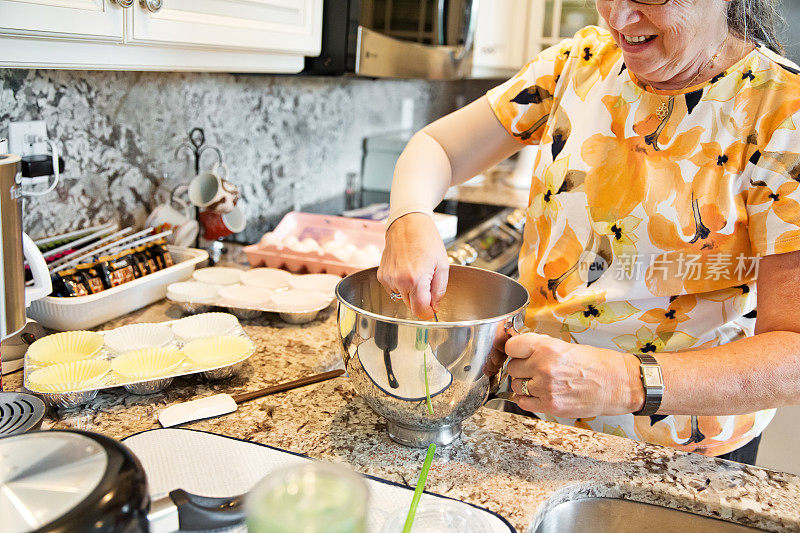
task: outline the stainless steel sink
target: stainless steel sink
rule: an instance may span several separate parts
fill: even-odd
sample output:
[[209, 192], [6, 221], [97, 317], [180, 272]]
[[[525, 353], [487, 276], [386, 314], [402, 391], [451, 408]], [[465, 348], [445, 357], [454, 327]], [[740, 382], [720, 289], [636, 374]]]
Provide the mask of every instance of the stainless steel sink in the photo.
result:
[[593, 533], [638, 533], [647, 532], [670, 533], [742, 533], [760, 530], [694, 514], [644, 503], [612, 498], [586, 498], [561, 503], [546, 513], [534, 533], [576, 533], [580, 532]]

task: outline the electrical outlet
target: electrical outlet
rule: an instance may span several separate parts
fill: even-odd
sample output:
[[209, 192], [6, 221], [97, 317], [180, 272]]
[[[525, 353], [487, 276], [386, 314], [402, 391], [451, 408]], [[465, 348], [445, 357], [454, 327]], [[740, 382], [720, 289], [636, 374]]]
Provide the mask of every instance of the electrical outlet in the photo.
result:
[[9, 139], [9, 147], [10, 153], [22, 156], [37, 154], [45, 154], [49, 152], [49, 147], [47, 143], [43, 142], [32, 142], [32, 139], [39, 137], [46, 138], [47, 134], [45, 121], [39, 120], [40, 121], [10, 122], [8, 135]]

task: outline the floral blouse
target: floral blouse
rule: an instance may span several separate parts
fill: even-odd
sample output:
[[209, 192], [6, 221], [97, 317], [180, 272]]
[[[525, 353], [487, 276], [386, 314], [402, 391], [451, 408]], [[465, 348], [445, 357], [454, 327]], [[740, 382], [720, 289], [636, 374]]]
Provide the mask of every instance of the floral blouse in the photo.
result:
[[[712, 347], [754, 334], [758, 256], [800, 250], [800, 72], [796, 65], [760, 46], [726, 71], [707, 82], [679, 91], [660, 91], [644, 85], [625, 66], [622, 53], [606, 30], [588, 26], [571, 38], [542, 52], [513, 78], [488, 92], [489, 102], [502, 125], [522, 143], [540, 145], [533, 172], [524, 241], [519, 260], [520, 280], [532, 296], [525, 320], [529, 328], [569, 341], [632, 353], [675, 351]], [[569, 419], [540, 414], [545, 419], [709, 455], [719, 455], [737, 449], [761, 433], [775, 413], [772, 409], [750, 414], [725, 416], [615, 416]]]

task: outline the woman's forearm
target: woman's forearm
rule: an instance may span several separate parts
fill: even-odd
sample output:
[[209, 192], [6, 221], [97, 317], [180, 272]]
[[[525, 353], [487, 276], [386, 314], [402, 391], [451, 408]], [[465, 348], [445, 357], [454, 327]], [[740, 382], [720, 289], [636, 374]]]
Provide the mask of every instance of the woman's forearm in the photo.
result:
[[495, 116], [485, 95], [465, 107], [432, 123], [413, 136], [397, 161], [393, 177], [391, 192], [389, 225], [399, 217], [412, 212], [421, 212], [430, 214], [442, 199], [450, 186], [461, 183], [519, 151], [524, 146], [506, 131]]
[[413, 135], [398, 159], [394, 171], [390, 201], [390, 213], [387, 226], [403, 215], [413, 212], [432, 214], [433, 210], [443, 198], [451, 183], [451, 166], [446, 153], [439, 143], [424, 130]]
[[749, 413], [769, 408], [795, 404], [800, 404], [800, 333], [785, 331], [769, 331], [713, 348], [675, 353], [661, 353], [653, 354], [661, 365], [665, 388], [659, 414], [710, 415], [721, 415]]

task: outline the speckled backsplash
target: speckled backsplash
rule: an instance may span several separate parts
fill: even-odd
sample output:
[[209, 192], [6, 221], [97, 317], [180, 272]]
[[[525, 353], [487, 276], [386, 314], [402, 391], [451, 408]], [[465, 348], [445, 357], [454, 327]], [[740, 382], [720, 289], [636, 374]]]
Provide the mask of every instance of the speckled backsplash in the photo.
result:
[[[155, 191], [160, 187], [169, 189], [192, 178], [194, 165], [184, 157], [175, 159], [175, 152], [194, 126], [205, 129], [207, 143], [220, 147], [233, 180], [239, 187], [251, 231], [240, 236], [245, 240], [256, 240], [264, 223], [289, 210], [293, 203], [292, 183], [302, 205], [344, 193], [347, 173], [360, 171], [363, 137], [398, 129], [403, 97], [415, 100], [414, 126], [418, 128], [453, 109], [459, 94], [468, 102], [484, 93], [494, 82], [433, 82], [417, 80], [378, 80], [344, 77], [275, 76], [193, 73], [106, 72], [0, 69], [0, 137], [7, 137], [9, 121], [45, 119], [50, 137], [58, 140], [66, 165], [62, 183], [54, 192], [42, 198], [25, 200], [23, 219], [24, 229], [35, 238], [114, 219], [125, 225], [141, 225], [155, 202]], [[210, 167], [215, 157], [208, 151], [203, 157], [203, 167]]]

